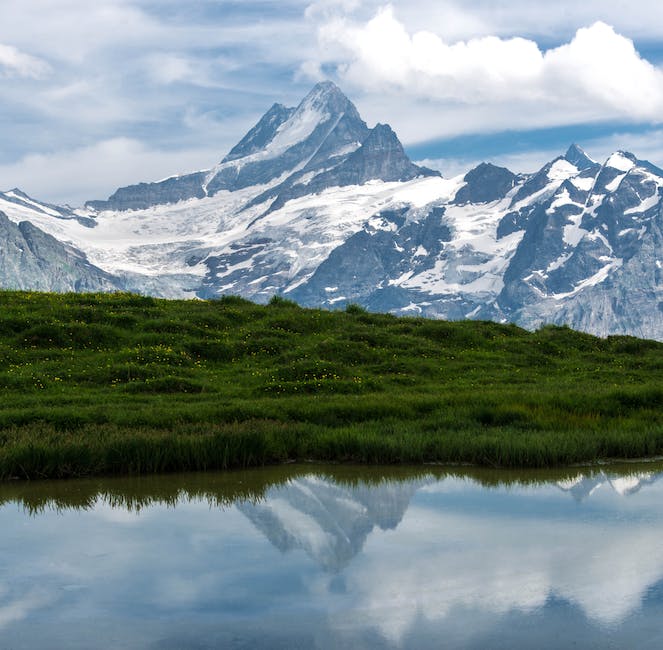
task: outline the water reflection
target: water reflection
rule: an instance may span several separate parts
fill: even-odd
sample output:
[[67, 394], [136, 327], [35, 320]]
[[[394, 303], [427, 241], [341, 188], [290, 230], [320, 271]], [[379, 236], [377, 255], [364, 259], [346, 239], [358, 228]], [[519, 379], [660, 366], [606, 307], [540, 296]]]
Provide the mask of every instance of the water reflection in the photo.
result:
[[2, 485], [0, 498], [0, 648], [61, 647], [165, 648], [186, 647], [288, 647], [351, 648], [500, 647], [660, 647], [663, 592], [663, 467], [649, 464], [568, 472], [513, 474], [472, 470], [431, 470], [283, 467], [256, 472], [102, 481]]
[[365, 485], [345, 486], [312, 475], [291, 480], [287, 484], [271, 489], [259, 503], [240, 502], [237, 507], [275, 547], [284, 552], [301, 548], [324, 569], [337, 571], [347, 566], [354, 556], [361, 551], [368, 536], [376, 527], [384, 531], [396, 528], [401, 521], [412, 497], [419, 488], [434, 481], [434, 477], [396, 481], [385, 480], [378, 486]]
[[641, 472], [622, 475], [601, 471], [591, 475], [586, 475], [581, 473], [574, 477], [557, 482], [562, 490], [569, 492], [577, 501], [582, 501], [589, 497], [597, 490], [607, 486], [619, 494], [624, 496], [638, 492], [642, 487], [650, 485], [660, 479], [663, 474], [658, 474], [651, 472]]

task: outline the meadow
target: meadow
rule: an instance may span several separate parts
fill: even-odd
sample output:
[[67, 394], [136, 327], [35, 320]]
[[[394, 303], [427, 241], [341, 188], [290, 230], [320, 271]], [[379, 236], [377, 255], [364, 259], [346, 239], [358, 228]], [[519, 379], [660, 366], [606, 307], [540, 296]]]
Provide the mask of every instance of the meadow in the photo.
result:
[[356, 305], [335, 312], [303, 308], [278, 297], [263, 307], [233, 296], [214, 301], [173, 301], [128, 294], [54, 294], [2, 291], [0, 301], [0, 479], [33, 479], [227, 469], [307, 460], [377, 464], [465, 463], [495, 467], [550, 467], [608, 459], [650, 457], [663, 454], [663, 344], [620, 335], [603, 339], [553, 325], [531, 333], [512, 325], [487, 322], [450, 322], [368, 313]]

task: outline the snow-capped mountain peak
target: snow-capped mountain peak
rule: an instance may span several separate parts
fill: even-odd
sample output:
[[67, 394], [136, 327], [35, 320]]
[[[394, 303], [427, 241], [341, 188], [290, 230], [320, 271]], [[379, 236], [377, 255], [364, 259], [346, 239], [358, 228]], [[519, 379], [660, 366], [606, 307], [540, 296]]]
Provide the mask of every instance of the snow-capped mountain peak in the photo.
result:
[[583, 170], [590, 168], [598, 164], [596, 161], [589, 157], [583, 149], [576, 144], [572, 144], [564, 155], [564, 158], [578, 169]]
[[[545, 323], [564, 324], [601, 335], [621, 333], [663, 339], [663, 170], [620, 150], [599, 165], [576, 144], [533, 174], [517, 174], [487, 162], [452, 180], [412, 163], [391, 126], [378, 124], [370, 130], [348, 98], [332, 82], [318, 83], [294, 109], [275, 103], [215, 168], [118, 189], [107, 201], [90, 202], [91, 214], [41, 203], [15, 189], [0, 196], [7, 236], [16, 242], [17, 258], [0, 269], [3, 286], [44, 287], [44, 276], [33, 269], [49, 267], [49, 260], [76, 258], [87, 287], [119, 288], [165, 296], [216, 297], [230, 293], [266, 303], [276, 293], [308, 306], [337, 308], [354, 301], [374, 310], [451, 319], [493, 319], [535, 328]], [[30, 247], [27, 241], [40, 242], [33, 266], [21, 276], [20, 252]]]

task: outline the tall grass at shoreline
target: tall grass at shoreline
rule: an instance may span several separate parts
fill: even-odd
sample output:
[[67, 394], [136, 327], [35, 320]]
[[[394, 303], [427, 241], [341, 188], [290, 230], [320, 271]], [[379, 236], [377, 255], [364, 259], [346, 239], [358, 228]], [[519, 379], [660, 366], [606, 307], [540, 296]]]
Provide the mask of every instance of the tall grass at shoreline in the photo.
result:
[[517, 327], [487, 322], [449, 322], [367, 313], [357, 307], [341, 312], [305, 309], [280, 298], [263, 307], [232, 296], [214, 302], [161, 300], [128, 294], [52, 294], [0, 291], [0, 478], [41, 478], [222, 469], [308, 459], [370, 463], [470, 463], [499, 467], [543, 467], [612, 458], [633, 458], [663, 454], [663, 344], [622, 336], [598, 338], [562, 327], [545, 327], [533, 334]]

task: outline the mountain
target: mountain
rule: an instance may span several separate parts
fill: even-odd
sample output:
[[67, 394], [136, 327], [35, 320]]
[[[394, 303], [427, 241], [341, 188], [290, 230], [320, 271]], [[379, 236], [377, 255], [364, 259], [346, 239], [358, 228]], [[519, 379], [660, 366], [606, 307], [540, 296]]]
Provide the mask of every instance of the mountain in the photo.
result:
[[16, 224], [9, 219], [4, 212], [0, 211], [0, 239], [3, 243], [0, 258], [0, 286], [5, 288], [65, 292], [85, 292], [114, 291], [122, 288], [119, 282], [109, 274], [89, 263], [84, 253], [59, 241], [27, 221]]
[[581, 502], [592, 496], [602, 488], [610, 489], [621, 496], [629, 496], [638, 492], [643, 488], [653, 484], [662, 478], [661, 473], [649, 472], [640, 472], [623, 476], [606, 474], [604, 471], [592, 476], [580, 474], [573, 479], [558, 482], [557, 487], [563, 491], [571, 494], [576, 501]]
[[[295, 109], [275, 104], [217, 166], [210, 170], [174, 177], [155, 183], [144, 183], [119, 189], [106, 201], [91, 201], [86, 206], [96, 210], [118, 210], [141, 209], [191, 198], [201, 198], [214, 195], [224, 190], [231, 192], [252, 186], [273, 185], [276, 180], [282, 181], [264, 195], [266, 198], [279, 196], [296, 185], [304, 186], [321, 172], [325, 172], [340, 165], [367, 140], [371, 133], [354, 106], [333, 83], [323, 82], [316, 85]], [[356, 184], [372, 178], [381, 178], [380, 173], [394, 176], [389, 160], [383, 160], [384, 169], [374, 162], [373, 169], [357, 169], [354, 177], [352, 167], [345, 170], [345, 184]], [[417, 173], [413, 166], [399, 175]], [[315, 185], [320, 189], [327, 186], [321, 178]], [[399, 158], [395, 163], [402, 169], [403, 163]], [[328, 183], [336, 180], [329, 176]]]
[[355, 486], [345, 486], [316, 476], [308, 476], [299, 479], [295, 479], [282, 486], [271, 488], [260, 502], [242, 502], [236, 506], [274, 546], [283, 552], [302, 550], [326, 570], [336, 572], [344, 568], [362, 549], [370, 533], [376, 528], [391, 530], [399, 525], [416, 491], [425, 485], [435, 482], [433, 478], [399, 481], [385, 481], [376, 485], [359, 484]]
[[[531, 329], [552, 322], [601, 335], [626, 334], [663, 340], [663, 261], [662, 170], [628, 152], [616, 152], [603, 163], [595, 162], [576, 144], [533, 174], [518, 174], [486, 162], [451, 180], [410, 161], [392, 128], [382, 123], [369, 129], [350, 100], [332, 82], [317, 84], [296, 108], [275, 103], [214, 168], [118, 189], [107, 201], [91, 201], [80, 211], [41, 203], [16, 190], [0, 195], [0, 209], [17, 228], [25, 221], [52, 238], [49, 245], [73, 251], [107, 291], [119, 288], [162, 296], [211, 298], [234, 293], [262, 303], [279, 294], [309, 306], [338, 308], [355, 301], [372, 310], [449, 319], [488, 319], [514, 322]], [[42, 254], [40, 281], [9, 260], [11, 254], [5, 250], [3, 286], [59, 289], [59, 270]]]

